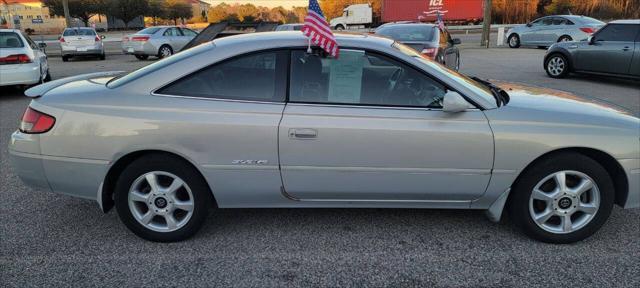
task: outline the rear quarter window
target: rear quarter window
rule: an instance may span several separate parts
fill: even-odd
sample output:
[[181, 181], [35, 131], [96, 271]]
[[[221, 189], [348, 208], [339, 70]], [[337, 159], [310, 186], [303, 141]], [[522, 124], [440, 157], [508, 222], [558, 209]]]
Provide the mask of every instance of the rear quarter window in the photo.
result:
[[19, 48], [24, 47], [24, 44], [21, 38], [17, 33], [13, 32], [0, 32], [0, 48]]

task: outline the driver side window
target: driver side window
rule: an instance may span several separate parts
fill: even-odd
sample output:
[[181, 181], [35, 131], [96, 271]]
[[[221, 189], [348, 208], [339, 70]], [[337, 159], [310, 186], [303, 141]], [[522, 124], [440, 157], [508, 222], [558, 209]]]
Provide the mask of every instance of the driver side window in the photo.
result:
[[310, 55], [303, 51], [292, 51], [291, 67], [290, 102], [344, 104], [382, 106], [397, 106], [441, 108], [444, 95], [447, 91], [445, 86], [413, 68], [383, 56], [356, 50], [342, 50], [339, 59], [322, 57], [314, 54]]

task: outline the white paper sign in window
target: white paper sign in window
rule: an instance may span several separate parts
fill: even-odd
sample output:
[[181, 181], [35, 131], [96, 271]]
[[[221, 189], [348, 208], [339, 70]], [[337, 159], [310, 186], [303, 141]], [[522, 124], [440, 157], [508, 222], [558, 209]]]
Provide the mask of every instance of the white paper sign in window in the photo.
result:
[[361, 92], [364, 60], [366, 60], [364, 51], [342, 50], [338, 60], [332, 59], [330, 63], [330, 69], [329, 90], [328, 101], [335, 103], [360, 103]]

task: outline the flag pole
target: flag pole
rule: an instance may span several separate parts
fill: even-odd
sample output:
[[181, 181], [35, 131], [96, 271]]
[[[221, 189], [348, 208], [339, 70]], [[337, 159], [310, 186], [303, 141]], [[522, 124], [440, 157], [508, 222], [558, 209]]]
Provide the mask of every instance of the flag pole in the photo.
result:
[[312, 54], [313, 50], [312, 52], [311, 43], [311, 39], [312, 38], [308, 37], [308, 47], [307, 52], [308, 54]]

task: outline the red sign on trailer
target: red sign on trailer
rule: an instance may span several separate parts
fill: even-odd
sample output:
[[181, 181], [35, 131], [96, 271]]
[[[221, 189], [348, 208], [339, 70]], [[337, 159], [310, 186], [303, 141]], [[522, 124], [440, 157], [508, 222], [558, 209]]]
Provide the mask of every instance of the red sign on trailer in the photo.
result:
[[483, 14], [484, 0], [384, 0], [382, 10], [382, 22], [413, 21], [436, 22], [438, 12], [444, 15], [444, 21], [450, 23], [479, 24], [483, 18]]

